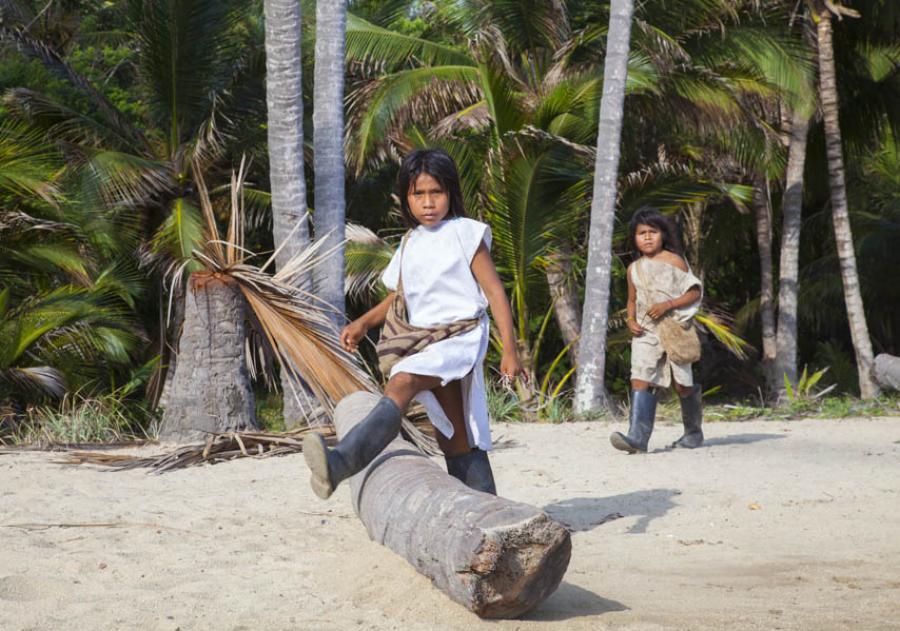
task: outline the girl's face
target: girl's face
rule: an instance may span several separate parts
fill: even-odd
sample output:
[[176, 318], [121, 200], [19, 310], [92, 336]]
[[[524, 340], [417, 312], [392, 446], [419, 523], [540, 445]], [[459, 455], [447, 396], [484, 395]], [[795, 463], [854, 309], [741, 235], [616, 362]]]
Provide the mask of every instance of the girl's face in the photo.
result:
[[653, 256], [659, 253], [663, 248], [663, 237], [661, 231], [657, 228], [653, 226], [644, 224], [638, 224], [635, 231], [635, 245], [642, 255]]
[[450, 202], [448, 193], [434, 177], [426, 173], [421, 173], [412, 184], [407, 195], [407, 200], [411, 213], [418, 223], [429, 228], [436, 225], [448, 215]]

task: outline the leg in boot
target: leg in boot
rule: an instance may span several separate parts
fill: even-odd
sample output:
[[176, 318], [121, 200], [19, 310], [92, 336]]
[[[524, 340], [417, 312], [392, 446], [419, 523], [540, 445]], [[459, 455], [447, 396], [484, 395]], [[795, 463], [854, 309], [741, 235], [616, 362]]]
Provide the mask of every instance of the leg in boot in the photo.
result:
[[461, 481], [467, 486], [475, 490], [496, 495], [496, 488], [487, 452], [474, 447], [470, 452], [455, 456], [445, 457], [448, 473]]
[[646, 452], [651, 434], [654, 426], [657, 398], [649, 389], [634, 389], [632, 395], [629, 429], [627, 435], [615, 431], [610, 437], [611, 444], [616, 448], [629, 453]]
[[693, 386], [689, 394], [680, 398], [682, 417], [684, 428], [684, 432], [683, 436], [673, 443], [671, 447], [695, 448], [701, 446], [704, 440], [702, 429], [702, 403], [701, 399], [702, 393], [700, 385], [698, 384]]
[[323, 499], [328, 498], [340, 482], [361, 470], [375, 458], [399, 432], [402, 415], [414, 396], [424, 390], [429, 390], [440, 384], [440, 378], [406, 373], [398, 373], [391, 377], [385, 389], [385, 395], [365, 418], [348, 432], [334, 449], [328, 449], [323, 438], [315, 433], [304, 439], [303, 452], [312, 474], [311, 483], [314, 492]]
[[490, 463], [486, 452], [471, 446], [465, 419], [461, 385], [461, 381], [452, 381], [443, 386], [431, 389], [453, 427], [453, 434], [449, 439], [437, 431], [437, 441], [445, 457], [448, 473], [473, 489], [496, 495], [496, 490]]
[[339, 483], [355, 474], [364, 468], [396, 437], [400, 429], [402, 413], [394, 401], [387, 397], [382, 397], [376, 405], [363, 420], [353, 427], [333, 449], [328, 448], [323, 437], [317, 433], [311, 433], [303, 440], [303, 451], [306, 462], [311, 472], [311, 485], [317, 496], [325, 500], [332, 494]]

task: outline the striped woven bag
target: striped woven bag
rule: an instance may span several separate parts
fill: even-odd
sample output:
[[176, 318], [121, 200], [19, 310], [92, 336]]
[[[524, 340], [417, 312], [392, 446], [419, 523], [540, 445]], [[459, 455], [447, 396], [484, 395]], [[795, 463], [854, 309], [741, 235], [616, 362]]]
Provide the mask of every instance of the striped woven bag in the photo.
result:
[[392, 368], [398, 361], [421, 351], [429, 345], [472, 330], [480, 323], [480, 317], [452, 322], [434, 327], [418, 327], [409, 323], [408, 310], [404, 295], [402, 281], [402, 256], [406, 241], [406, 234], [401, 243], [400, 269], [396, 294], [388, 310], [376, 349], [379, 363], [379, 368], [383, 375], [388, 376]]

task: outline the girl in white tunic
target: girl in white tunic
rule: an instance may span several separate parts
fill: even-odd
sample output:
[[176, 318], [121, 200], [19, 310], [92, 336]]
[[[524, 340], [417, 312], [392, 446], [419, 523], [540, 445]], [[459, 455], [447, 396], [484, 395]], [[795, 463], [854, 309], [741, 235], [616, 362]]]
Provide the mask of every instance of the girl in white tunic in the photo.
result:
[[629, 236], [636, 259], [628, 268], [627, 324], [632, 334], [631, 373], [632, 397], [629, 429], [627, 434], [616, 432], [609, 437], [614, 447], [630, 453], [646, 451], [655, 420], [656, 397], [649, 387], [666, 388], [673, 384], [680, 397], [685, 434], [671, 446], [694, 448], [703, 443], [700, 387], [693, 383], [691, 364], [678, 364], [668, 357], [657, 333], [659, 322], [667, 314], [682, 322], [689, 320], [697, 312], [702, 296], [702, 285], [681, 256], [678, 242], [667, 219], [654, 209], [642, 208], [632, 217], [629, 227]]
[[343, 329], [340, 336], [342, 345], [352, 353], [369, 329], [383, 324], [401, 278], [411, 326], [431, 328], [477, 318], [476, 327], [434, 343], [398, 361], [391, 370], [384, 396], [371, 413], [342, 439], [334, 449], [328, 449], [317, 433], [304, 440], [304, 453], [312, 473], [312, 487], [320, 497], [328, 497], [340, 481], [363, 469], [398, 433], [402, 414], [414, 398], [423, 404], [434, 427], [450, 473], [472, 488], [491, 493], [496, 492], [487, 452], [492, 449], [482, 364], [489, 342], [489, 325], [486, 310], [489, 306], [501, 336], [503, 351], [500, 368], [503, 377], [525, 376], [517, 356], [511, 308], [490, 255], [491, 233], [488, 225], [465, 217], [458, 172], [452, 158], [443, 150], [420, 150], [407, 155], [401, 165], [397, 186], [403, 216], [410, 229], [381, 278], [391, 292], [385, 300]]

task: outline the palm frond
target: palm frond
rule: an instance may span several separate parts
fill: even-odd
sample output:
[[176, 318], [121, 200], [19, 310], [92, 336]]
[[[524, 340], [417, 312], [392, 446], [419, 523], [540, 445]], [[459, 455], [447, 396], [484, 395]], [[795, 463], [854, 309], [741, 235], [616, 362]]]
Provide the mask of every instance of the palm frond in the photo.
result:
[[377, 26], [351, 13], [347, 15], [346, 38], [346, 59], [364, 62], [376, 62], [389, 68], [395, 68], [411, 62], [433, 66], [442, 65], [473, 65], [473, 61], [467, 53], [449, 46], [425, 40]]

